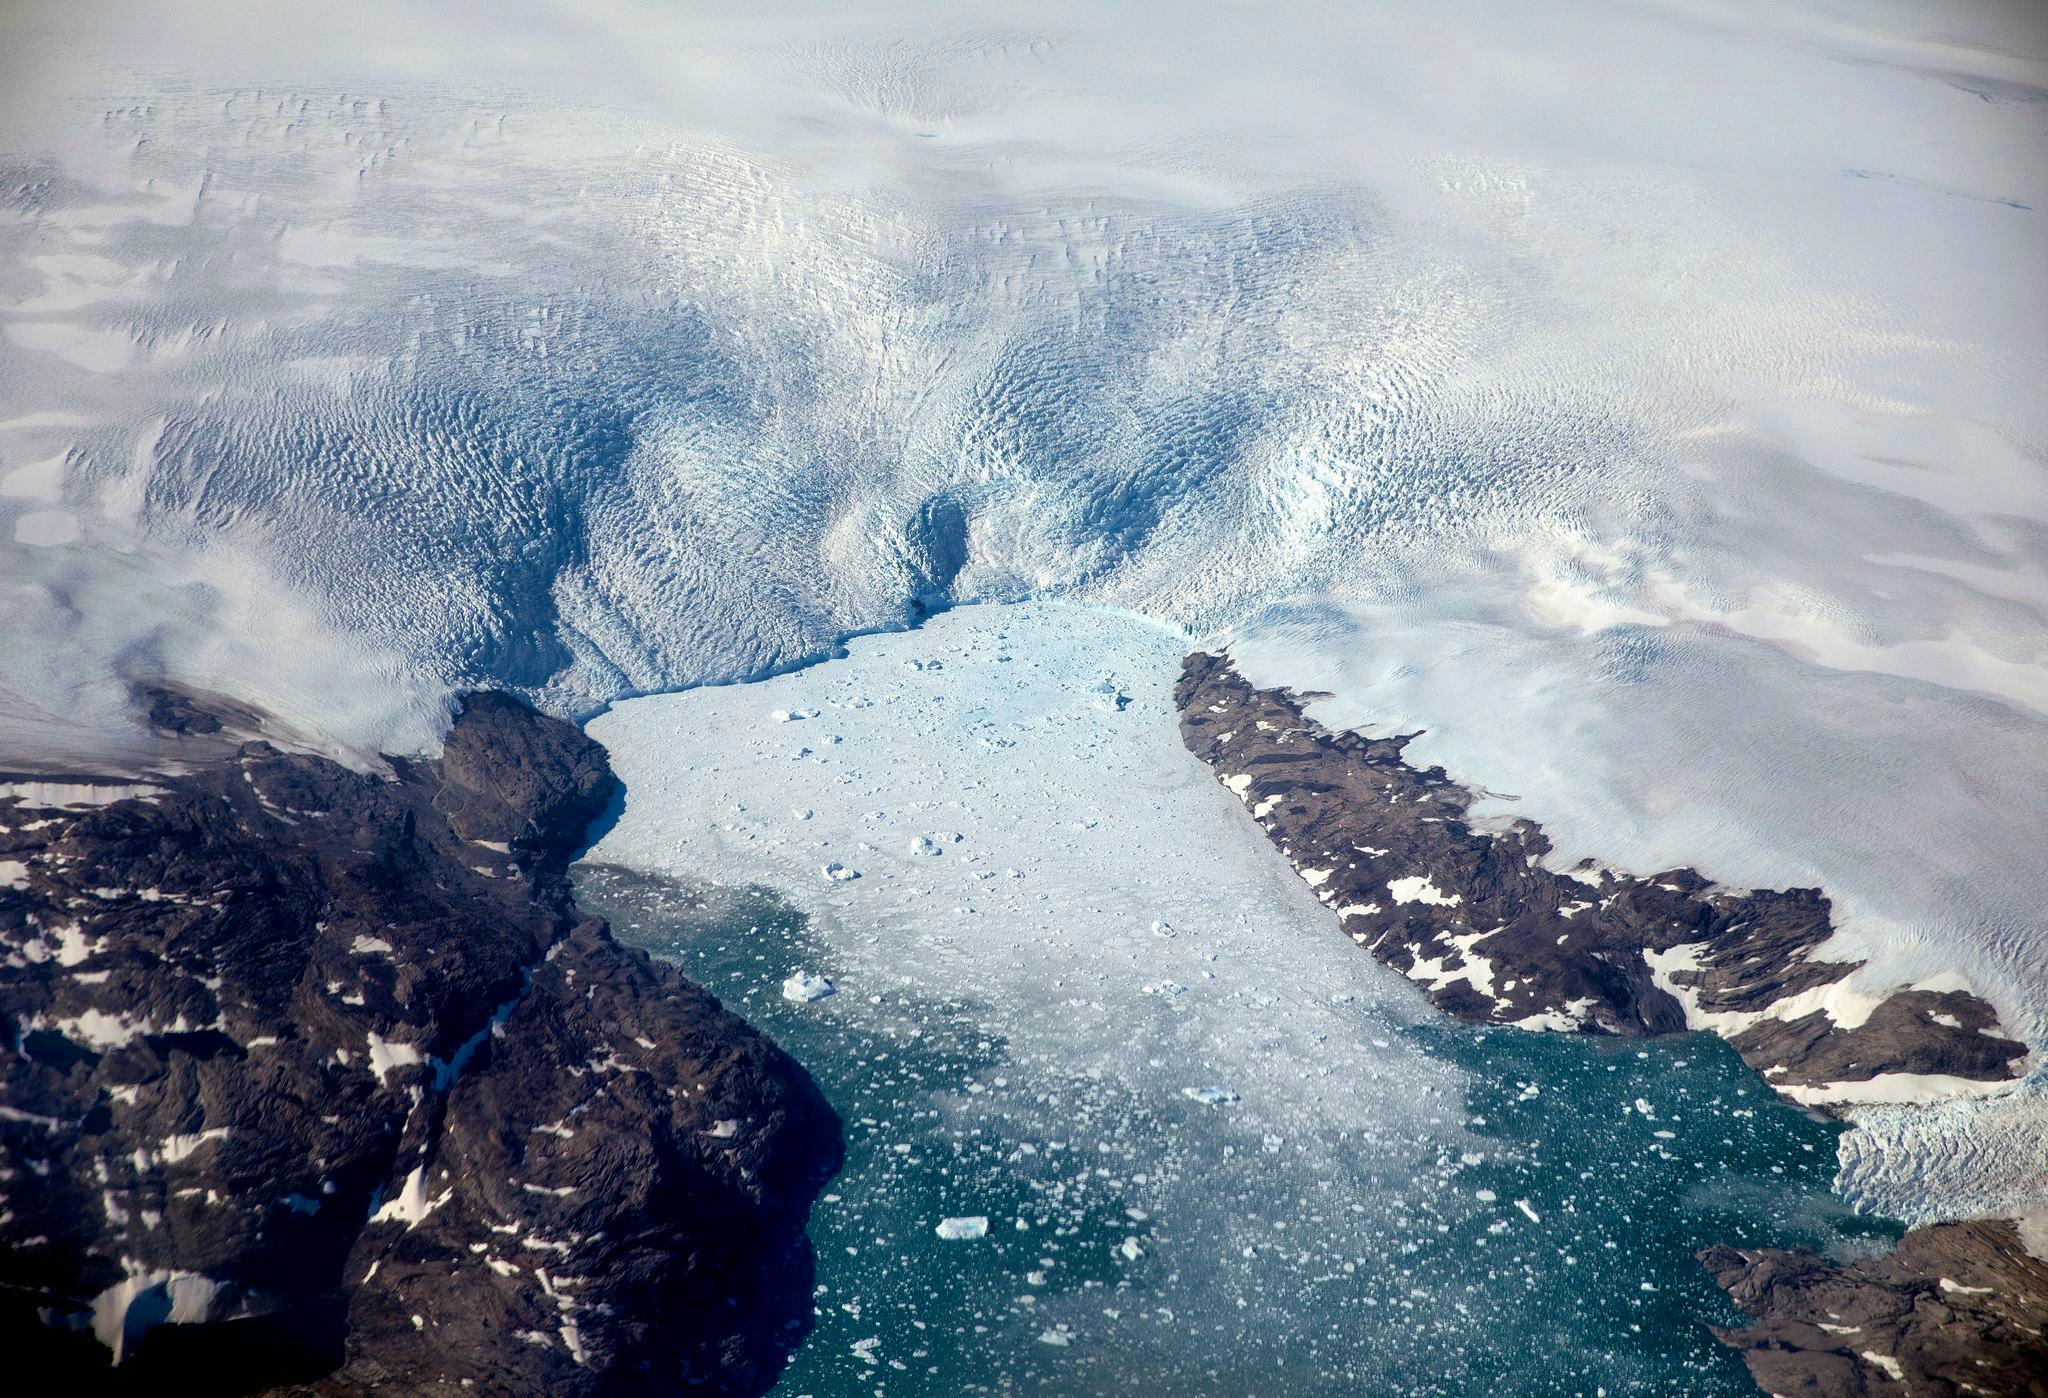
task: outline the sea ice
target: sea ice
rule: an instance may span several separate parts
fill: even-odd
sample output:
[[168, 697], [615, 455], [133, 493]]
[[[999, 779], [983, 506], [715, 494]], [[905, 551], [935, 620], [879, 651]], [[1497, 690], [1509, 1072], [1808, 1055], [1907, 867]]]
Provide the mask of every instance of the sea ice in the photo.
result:
[[[1039, 603], [949, 610], [912, 632], [855, 638], [846, 658], [746, 686], [718, 686], [621, 702], [590, 725], [628, 787], [624, 813], [589, 859], [686, 880], [773, 888], [808, 916], [814, 974], [858, 978], [868, 994], [838, 997], [838, 1017], [877, 1035], [923, 1034], [960, 1008], [995, 1058], [956, 1091], [920, 1095], [964, 1130], [1009, 1141], [1022, 1157], [1063, 1156], [1071, 1132], [1093, 1132], [1088, 1150], [1155, 1216], [1176, 1220], [1172, 1237], [1145, 1237], [1142, 1250], [1169, 1272], [1182, 1260], [1271, 1244], [1271, 1225], [1247, 1215], [1241, 1199], [1334, 1194], [1340, 1217], [1371, 1233], [1380, 1205], [1369, 1180], [1424, 1171], [1443, 1141], [1462, 1141], [1460, 1073], [1398, 1032], [1435, 1014], [1403, 979], [1333, 934], [1332, 917], [1180, 742], [1171, 691], [1187, 641], [1172, 629], [1091, 609]], [[773, 747], [732, 743], [770, 704], [832, 713], [848, 743], [798, 765], [778, 761]], [[1229, 1280], [1207, 1263], [1185, 1268], [1177, 1310], [1238, 1314]], [[1112, 657], [1126, 706], [1100, 705], [1092, 680]], [[818, 878], [819, 866], [859, 858], [859, 884]], [[794, 807], [813, 812], [799, 827], [783, 814]], [[947, 857], [919, 852], [928, 837]]]

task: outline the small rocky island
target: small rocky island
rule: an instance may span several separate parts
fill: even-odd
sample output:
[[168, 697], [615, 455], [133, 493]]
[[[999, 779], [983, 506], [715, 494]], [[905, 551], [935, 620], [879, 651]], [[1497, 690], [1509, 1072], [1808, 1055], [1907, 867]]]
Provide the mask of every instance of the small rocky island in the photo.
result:
[[766, 1392], [809, 1323], [812, 1266], [804, 1228], [813, 1198], [841, 1161], [840, 1123], [801, 1066], [673, 969], [621, 944], [573, 907], [565, 868], [618, 790], [602, 749], [575, 728], [496, 694], [468, 695], [437, 759], [393, 759], [376, 775], [271, 744], [249, 712], [156, 689], [140, 696], [169, 760], [145, 776], [0, 775], [0, 1326], [15, 1364], [89, 1388], [207, 1391]]
[[[1418, 768], [1403, 758], [1408, 737], [1332, 732], [1304, 712], [1313, 696], [1253, 687], [1224, 656], [1186, 656], [1175, 695], [1184, 743], [1232, 791], [1356, 944], [1413, 981], [1442, 1012], [1469, 1022], [1633, 1037], [1704, 1029], [1722, 1036], [1784, 1097], [1821, 1111], [1999, 1088], [2023, 1073], [2027, 1046], [2002, 1034], [1994, 1008], [1957, 983], [1918, 983], [1872, 998], [1847, 986], [1860, 964], [1817, 955], [1833, 931], [1829, 901], [1819, 889], [1726, 891], [1688, 868], [1641, 876], [1587, 867], [1559, 873], [1542, 865], [1550, 842], [1527, 820], [1478, 829], [1467, 816], [1475, 794], [1436, 767]], [[1757, 1326], [1716, 1333], [1743, 1351], [1754, 1378], [1769, 1392], [1787, 1394], [2048, 1394], [2048, 1265], [2024, 1247], [2013, 1221], [1988, 1219], [1913, 1229], [1894, 1253], [1835, 1267], [1808, 1253], [1711, 1248], [1700, 1258]]]

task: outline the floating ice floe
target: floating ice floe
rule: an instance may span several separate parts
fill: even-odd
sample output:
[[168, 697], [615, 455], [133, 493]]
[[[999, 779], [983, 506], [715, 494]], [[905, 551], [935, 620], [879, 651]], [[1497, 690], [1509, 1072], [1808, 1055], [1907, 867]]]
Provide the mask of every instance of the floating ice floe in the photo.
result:
[[829, 880], [840, 882], [852, 881], [861, 877], [861, 873], [838, 862], [831, 862], [822, 866], [820, 871], [823, 877]]
[[789, 975], [782, 983], [781, 994], [785, 1000], [795, 1003], [809, 1003], [824, 999], [836, 993], [836, 987], [824, 976], [801, 971]]
[[1183, 1087], [1182, 1096], [1205, 1105], [1213, 1106], [1234, 1103], [1240, 1100], [1240, 1096], [1237, 1092], [1217, 1086]]
[[988, 1233], [989, 1221], [986, 1216], [946, 1217], [939, 1222], [934, 1231], [939, 1238], [949, 1241], [965, 1241], [983, 1239]]

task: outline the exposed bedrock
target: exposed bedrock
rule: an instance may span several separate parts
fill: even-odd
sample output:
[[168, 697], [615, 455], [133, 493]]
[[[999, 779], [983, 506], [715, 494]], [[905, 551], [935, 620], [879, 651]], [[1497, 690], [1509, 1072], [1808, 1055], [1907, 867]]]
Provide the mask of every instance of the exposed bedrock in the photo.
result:
[[766, 1391], [809, 1322], [811, 1264], [803, 1229], [814, 1194], [840, 1163], [840, 1124], [803, 1069], [711, 996], [574, 911], [565, 866], [617, 789], [602, 749], [574, 728], [498, 695], [469, 696], [437, 760], [394, 760], [383, 777], [258, 742], [222, 742], [252, 720], [157, 692], [143, 704], [186, 770], [134, 780], [0, 778], [0, 1311], [14, 1360], [96, 1387], [204, 1383], [207, 1391], [437, 1389], [469, 1381], [482, 1392]]
[[1539, 828], [1526, 821], [1481, 831], [1466, 818], [1475, 794], [1435, 767], [1419, 769], [1403, 759], [1410, 736], [1376, 737], [1330, 731], [1305, 714], [1303, 695], [1255, 688], [1222, 656], [1188, 655], [1176, 693], [1184, 742], [1242, 802], [1355, 942], [1417, 983], [1438, 1008], [1462, 1020], [1626, 1036], [1706, 1029], [1724, 1036], [1782, 1095], [1820, 1107], [1980, 1090], [2017, 1078], [2027, 1046], [2002, 1034], [1992, 1006], [1961, 988], [1933, 982], [1872, 1000], [1845, 984], [1862, 963], [1819, 959], [1815, 953], [1832, 933], [1829, 900], [1817, 889], [1733, 891], [1717, 887], [1690, 868], [1637, 876], [1606, 870], [1552, 871], [1539, 863], [1551, 847]]
[[1981, 1219], [1925, 1226], [1908, 1232], [1893, 1252], [1833, 1265], [1807, 1251], [1708, 1248], [1699, 1258], [1732, 1298], [1756, 1319], [1750, 1327], [1715, 1331], [1725, 1342], [1740, 1348], [1755, 1380], [1768, 1393], [1790, 1395], [1887, 1395], [1921, 1398], [1925, 1395], [2048, 1395], [2048, 1262], [2028, 1251], [2011, 1219]]
[[[1254, 688], [1223, 657], [1199, 653], [1186, 657], [1176, 694], [1185, 745], [1212, 767], [1358, 944], [1417, 983], [1438, 1008], [1464, 1021], [1635, 1036], [1702, 1029], [1722, 1034], [1784, 1096], [1822, 1108], [1994, 1087], [2022, 1071], [2027, 1047], [2001, 1034], [1993, 1007], [1963, 989], [1936, 983], [1866, 998], [1843, 984], [1861, 964], [1815, 956], [1832, 931], [1829, 902], [1819, 889], [1725, 891], [1688, 868], [1639, 877], [1608, 870], [1552, 871], [1541, 866], [1549, 841], [1528, 821], [1477, 831], [1466, 817], [1474, 795], [1437, 768], [1418, 769], [1403, 758], [1409, 738], [1331, 732], [1304, 714], [1310, 696]], [[1757, 1324], [1715, 1333], [1740, 1350], [1763, 1390], [1782, 1395], [2048, 1395], [2048, 1263], [2027, 1251], [2012, 1221], [1985, 1219], [1912, 1229], [1894, 1252], [1834, 1265], [1808, 1252], [1709, 1248], [1699, 1258]]]

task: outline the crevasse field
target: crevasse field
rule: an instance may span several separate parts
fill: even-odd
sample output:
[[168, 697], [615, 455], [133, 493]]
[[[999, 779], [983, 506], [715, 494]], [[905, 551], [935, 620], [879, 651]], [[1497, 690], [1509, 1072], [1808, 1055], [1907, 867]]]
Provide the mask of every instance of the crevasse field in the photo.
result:
[[[157, 675], [257, 702], [350, 761], [433, 745], [455, 689], [506, 685], [579, 718], [622, 698], [779, 674], [956, 604], [1062, 603], [1141, 620], [1096, 642], [1117, 682], [1156, 694], [1187, 644], [1229, 645], [1257, 680], [1328, 690], [1327, 719], [1428, 732], [1413, 750], [1545, 824], [1561, 851], [1640, 869], [1688, 863], [1729, 884], [1823, 884], [1871, 989], [1956, 971], [2036, 1047], [2048, 1033], [2048, 499], [2048, 24], [2031, 0], [1374, 4], [1344, 7], [545, 4], [309, 7], [27, 3], [0, 10], [0, 728], [12, 760], [122, 765], [142, 756], [125, 682]], [[1864, 1113], [1838, 1149], [1846, 1196], [1901, 1218], [2042, 1206], [2048, 1085], [1984, 1102]], [[1361, 1001], [1400, 1021], [1406, 993], [1289, 922], [1318, 910], [1249, 866], [1252, 835], [1218, 827], [1188, 878], [1226, 880], [1267, 943], [1219, 963], [1227, 995], [1338, 976], [1371, 982]], [[1411, 1117], [1418, 1083], [1458, 1099], [1472, 1080], [1333, 1024], [1324, 996], [1286, 1032], [1329, 1033], [1403, 1090], [1347, 1085], [1329, 1115], [1429, 1156], [1465, 1148]], [[715, 792], [635, 762], [628, 819], [705, 824]], [[990, 964], [1023, 1033], [1061, 1003], [1041, 975]], [[779, 866], [727, 853], [684, 876], [772, 885]], [[1048, 858], [1072, 814], [1030, 804], [1015, 836]], [[1110, 869], [1081, 862], [1060, 883], [1075, 909], [1117, 895]], [[625, 703], [597, 729], [627, 753], [642, 710]], [[975, 781], [1036, 780], [996, 762]]]

